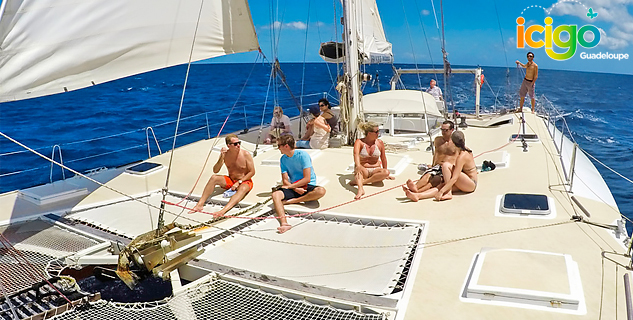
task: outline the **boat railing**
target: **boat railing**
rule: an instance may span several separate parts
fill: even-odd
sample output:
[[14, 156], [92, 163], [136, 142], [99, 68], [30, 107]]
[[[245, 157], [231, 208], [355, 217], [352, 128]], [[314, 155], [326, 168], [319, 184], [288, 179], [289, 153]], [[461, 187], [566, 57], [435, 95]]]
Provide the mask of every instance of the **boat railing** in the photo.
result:
[[[152, 135], [159, 152], [159, 156], [162, 152], [161, 148], [154, 131], [152, 127], [150, 126], [145, 128], [146, 137], [146, 141], [148, 153], [148, 158], [151, 158], [151, 147], [149, 139], [149, 133], [151, 132]], [[208, 127], [208, 117], [205, 112], [206, 124], [207, 122], [207, 129]]]
[[565, 181], [565, 183], [571, 191], [573, 184], [577, 154], [579, 147], [573, 136], [563, 112], [554, 105], [545, 95], [541, 95], [538, 99], [538, 105], [540, 113], [546, 115], [547, 126], [548, 132], [553, 141], [560, 160]]
[[[59, 163], [63, 165], [63, 160], [61, 146], [57, 144], [52, 146], [52, 150], [51, 159], [55, 161], [55, 150], [58, 150], [59, 158]], [[49, 180], [51, 184], [53, 181], [53, 174], [54, 164], [52, 161], [50, 164], [50, 171]], [[63, 179], [65, 179], [65, 173], [63, 167], [61, 167], [60, 166]]]
[[[82, 140], [56, 144], [52, 146], [44, 146], [32, 148], [43, 154], [51, 154], [51, 158], [63, 165], [67, 165], [80, 172], [91, 173], [95, 167], [100, 171], [104, 167], [115, 167], [124, 164], [147, 159], [152, 157], [152, 143], [157, 147], [158, 154], [162, 154], [162, 149], [171, 149], [176, 121], [172, 120], [161, 123], [129, 131]], [[0, 153], [0, 161], [3, 165], [0, 169], [0, 193], [66, 179], [65, 170], [56, 171], [55, 167], [59, 166], [43, 159], [26, 150], [17, 150]], [[177, 147], [190, 143], [215, 136], [225, 122], [227, 111], [222, 109], [197, 114], [181, 118], [180, 127], [178, 134]], [[241, 105], [233, 111], [233, 115], [226, 122], [226, 126], [222, 133], [227, 133], [244, 129], [246, 127], [259, 127], [261, 116], [256, 114], [250, 114], [246, 111], [258, 105], [261, 109], [263, 102]], [[313, 94], [305, 94], [304, 98], [314, 99], [314, 96], [324, 96], [323, 92]], [[272, 107], [268, 107], [269, 112], [264, 119], [267, 124], [272, 116]], [[259, 120], [254, 124], [245, 119], [248, 115]], [[49, 172], [48, 179], [43, 178], [47, 168]], [[291, 111], [293, 107], [289, 103], [286, 108]], [[284, 103], [286, 99], [279, 99], [278, 102]]]

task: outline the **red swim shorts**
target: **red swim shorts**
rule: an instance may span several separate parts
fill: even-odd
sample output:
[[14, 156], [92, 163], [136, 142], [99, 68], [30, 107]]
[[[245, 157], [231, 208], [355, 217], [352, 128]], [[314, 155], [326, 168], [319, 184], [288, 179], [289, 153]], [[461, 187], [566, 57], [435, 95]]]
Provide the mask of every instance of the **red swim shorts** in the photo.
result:
[[[233, 180], [229, 177], [228, 176], [224, 176], [226, 184], [225, 190], [226, 189], [230, 189], [234, 184], [238, 180]], [[251, 179], [244, 181], [242, 181], [242, 184], [246, 184], [249, 186], [249, 190], [248, 191], [252, 190], [253, 186], [253, 183]]]

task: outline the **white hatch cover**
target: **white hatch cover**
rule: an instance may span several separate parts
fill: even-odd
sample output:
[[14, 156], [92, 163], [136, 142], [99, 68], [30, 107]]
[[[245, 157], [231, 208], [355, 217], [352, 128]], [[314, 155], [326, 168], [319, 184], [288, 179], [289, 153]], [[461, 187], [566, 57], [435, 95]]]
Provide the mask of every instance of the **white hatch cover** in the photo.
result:
[[577, 263], [573, 261], [571, 256], [566, 254], [510, 249], [504, 249], [484, 248], [476, 257], [467, 280], [463, 298], [484, 301], [494, 304], [576, 313], [585, 313], [584, 296]]

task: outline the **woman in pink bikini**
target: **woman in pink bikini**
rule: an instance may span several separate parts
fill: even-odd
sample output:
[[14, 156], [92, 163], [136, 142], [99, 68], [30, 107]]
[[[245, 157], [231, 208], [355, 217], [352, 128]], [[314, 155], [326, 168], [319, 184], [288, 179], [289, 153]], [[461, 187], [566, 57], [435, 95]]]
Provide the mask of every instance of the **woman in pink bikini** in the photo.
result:
[[350, 183], [352, 185], [358, 185], [358, 191], [354, 199], [360, 199], [365, 193], [363, 185], [382, 181], [385, 179], [393, 180], [388, 169], [384, 144], [379, 138], [379, 128], [377, 124], [372, 122], [368, 122], [360, 125], [360, 129], [365, 133], [365, 137], [361, 139], [356, 139], [354, 146], [354, 160], [355, 166], [354, 173], [354, 177]]

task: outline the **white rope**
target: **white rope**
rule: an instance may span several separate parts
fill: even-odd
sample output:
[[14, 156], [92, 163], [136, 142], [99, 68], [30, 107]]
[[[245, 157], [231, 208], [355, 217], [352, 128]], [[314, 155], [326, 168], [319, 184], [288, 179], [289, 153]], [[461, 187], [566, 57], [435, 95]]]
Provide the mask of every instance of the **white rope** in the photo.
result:
[[633, 184], [633, 181], [630, 179], [624, 176], [613, 169], [611, 168], [607, 165], [600, 161], [582, 148], [578, 148], [584, 153], [597, 162], [612, 172], [628, 182]]

